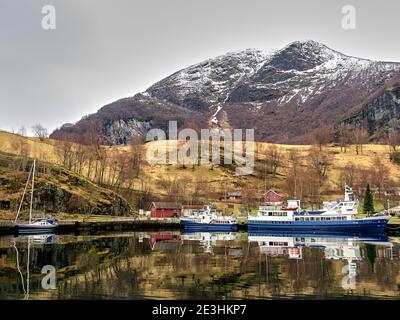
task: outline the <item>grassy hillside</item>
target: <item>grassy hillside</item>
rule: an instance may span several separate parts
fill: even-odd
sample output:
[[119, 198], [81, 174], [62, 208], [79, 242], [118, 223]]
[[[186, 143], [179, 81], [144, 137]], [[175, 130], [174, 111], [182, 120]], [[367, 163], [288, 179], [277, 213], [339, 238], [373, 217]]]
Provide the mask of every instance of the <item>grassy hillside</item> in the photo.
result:
[[[232, 210], [236, 212], [250, 209], [256, 205], [255, 201], [260, 198], [265, 190], [273, 188], [291, 197], [289, 176], [293, 165], [289, 159], [294, 150], [299, 160], [299, 168], [304, 171], [303, 175], [311, 180], [304, 182], [303, 201], [309, 201], [304, 195], [308, 192], [307, 186], [317, 179], [308, 170], [309, 166], [311, 145], [275, 145], [264, 143], [257, 143], [255, 150], [255, 163], [253, 175], [245, 176], [237, 176], [231, 166], [195, 165], [149, 165], [145, 160], [145, 153], [149, 147], [162, 142], [152, 142], [142, 146], [142, 160], [139, 174], [123, 182], [119, 190], [129, 190], [131, 204], [135, 206], [140, 193], [142, 198], [136, 209], [144, 207], [152, 200], [175, 200], [189, 203], [202, 202], [211, 202], [221, 209], [226, 209], [226, 204], [220, 203], [219, 198], [227, 192], [234, 191], [242, 191], [246, 198], [245, 205], [236, 205]], [[400, 166], [391, 162], [389, 158], [389, 146], [371, 144], [363, 146], [362, 153], [357, 154], [355, 146], [349, 146], [346, 152], [341, 152], [340, 147], [331, 144], [322, 147], [322, 151], [329, 159], [329, 163], [326, 167], [326, 174], [321, 183], [322, 186], [319, 191], [320, 200], [335, 199], [342, 195], [343, 176], [345, 171], [349, 175], [353, 171], [357, 173], [357, 177], [353, 177], [355, 187], [361, 187], [370, 182], [368, 177], [373, 175], [366, 172], [374, 167], [374, 162], [378, 158], [387, 171], [388, 180], [384, 185], [397, 186], [400, 174]], [[22, 156], [23, 154], [54, 164], [60, 164], [60, 142], [49, 139], [42, 141], [35, 138], [27, 138], [4, 132], [0, 132], [0, 151]], [[131, 147], [101, 147], [106, 157], [106, 169], [104, 175], [103, 185], [111, 184], [112, 173], [116, 166], [116, 157], [132, 154]], [[269, 159], [272, 145], [278, 151], [279, 164], [274, 174]], [[82, 170], [81, 175], [87, 175], [89, 164], [85, 163]], [[380, 204], [386, 203], [386, 198], [381, 194]], [[73, 148], [89, 148], [73, 144]], [[89, 174], [89, 178], [96, 183], [96, 178]], [[396, 203], [398, 199], [394, 195], [392, 205]], [[120, 172], [125, 173], [128, 168], [121, 168]]]
[[[37, 164], [35, 183], [34, 202], [34, 210], [52, 214], [56, 213], [58, 217], [68, 213], [72, 214], [120, 215], [129, 215], [130, 211], [130, 206], [123, 198], [112, 191], [98, 186], [83, 177], [55, 164], [39, 161]], [[0, 151], [0, 219], [13, 219], [17, 210], [30, 168], [32, 164], [32, 160]], [[22, 209], [23, 211], [21, 218], [27, 217], [29, 203], [30, 191], [26, 196]]]

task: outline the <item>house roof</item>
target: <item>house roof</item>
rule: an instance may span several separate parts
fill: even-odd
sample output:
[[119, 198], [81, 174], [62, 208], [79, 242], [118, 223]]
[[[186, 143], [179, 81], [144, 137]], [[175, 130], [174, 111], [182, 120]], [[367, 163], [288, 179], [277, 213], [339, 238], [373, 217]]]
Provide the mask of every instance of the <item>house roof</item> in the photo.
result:
[[151, 206], [152, 205], [153, 205], [158, 209], [179, 209], [181, 208], [181, 204], [174, 202], [152, 202]]
[[269, 190], [264, 194], [264, 198], [266, 202], [279, 202], [283, 201], [284, 197], [280, 195], [276, 192], [273, 190]]
[[271, 189], [269, 189], [269, 190], [265, 192], [265, 195], [271, 194], [271, 193], [279, 196], [282, 196], [278, 194], [278, 193]]

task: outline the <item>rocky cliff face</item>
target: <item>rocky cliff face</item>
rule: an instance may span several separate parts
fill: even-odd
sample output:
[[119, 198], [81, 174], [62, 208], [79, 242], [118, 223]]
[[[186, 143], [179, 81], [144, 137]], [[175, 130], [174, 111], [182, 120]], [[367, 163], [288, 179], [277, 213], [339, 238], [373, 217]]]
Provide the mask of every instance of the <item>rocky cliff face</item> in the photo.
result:
[[[334, 125], [353, 117], [369, 103], [366, 99], [400, 77], [400, 64], [374, 61], [347, 56], [314, 41], [293, 42], [281, 50], [268, 53], [257, 50], [247, 50], [227, 54], [183, 69], [156, 83], [144, 92], [133, 97], [120, 100], [102, 108], [97, 114], [89, 116], [75, 125], [57, 130], [52, 134], [52, 138], [59, 138], [66, 134], [79, 136], [86, 130], [88, 121], [96, 121], [101, 125], [103, 138], [115, 144], [125, 143], [131, 137], [155, 127], [165, 128], [169, 120], [178, 120], [178, 125], [183, 126], [190, 121], [195, 123], [202, 128], [211, 127], [254, 128], [257, 139], [278, 142], [300, 142], [303, 135], [322, 124]], [[390, 110], [387, 115], [383, 104], [380, 113], [386, 113], [381, 119], [389, 119]], [[383, 126], [378, 124], [373, 128]]]
[[151, 129], [152, 125], [152, 121], [142, 121], [138, 120], [134, 119], [126, 119], [128, 120], [120, 119], [116, 120], [110, 124], [104, 126], [104, 134], [111, 143], [111, 144], [124, 145], [128, 144], [133, 137], [142, 135], [146, 133], [147, 131]]
[[344, 122], [353, 126], [365, 128], [372, 135], [377, 132], [391, 128], [400, 129], [400, 84], [383, 89], [368, 100], [369, 101], [362, 105], [361, 109], [354, 115], [345, 120]]

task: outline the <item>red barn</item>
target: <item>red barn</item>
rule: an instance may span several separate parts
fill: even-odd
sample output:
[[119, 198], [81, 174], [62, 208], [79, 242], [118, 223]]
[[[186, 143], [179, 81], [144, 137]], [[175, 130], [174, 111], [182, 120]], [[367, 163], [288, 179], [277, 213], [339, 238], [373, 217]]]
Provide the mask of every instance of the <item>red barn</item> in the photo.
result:
[[150, 206], [151, 217], [155, 217], [160, 218], [164, 217], [168, 218], [175, 217], [179, 217], [181, 214], [181, 205], [177, 203], [173, 202], [152, 202]]
[[264, 195], [264, 202], [271, 205], [281, 205], [284, 201], [284, 197], [272, 190], [268, 190]]

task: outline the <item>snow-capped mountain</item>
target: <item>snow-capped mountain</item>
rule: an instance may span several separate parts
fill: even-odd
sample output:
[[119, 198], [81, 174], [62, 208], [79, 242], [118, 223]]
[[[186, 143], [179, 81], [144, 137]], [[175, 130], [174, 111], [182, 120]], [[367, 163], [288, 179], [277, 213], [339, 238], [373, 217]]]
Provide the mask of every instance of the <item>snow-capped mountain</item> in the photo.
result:
[[[364, 125], [369, 129], [371, 134], [387, 125], [385, 118], [400, 116], [399, 98], [395, 89], [400, 79], [400, 63], [374, 61], [347, 56], [315, 41], [293, 42], [279, 51], [269, 52], [248, 49], [243, 51], [230, 53], [202, 62], [179, 71], [153, 85], [144, 92], [133, 97], [120, 100], [102, 108], [97, 114], [85, 118], [73, 126], [56, 130], [52, 136], [56, 138], [70, 135], [79, 136], [91, 120], [100, 124], [104, 138], [115, 144], [124, 143], [133, 135], [143, 133], [153, 127], [165, 127], [168, 120], [176, 119], [181, 127], [191, 122], [200, 127], [217, 127], [254, 128], [257, 139], [279, 142], [301, 142], [302, 136], [322, 124], [334, 126], [344, 121], [356, 125]], [[378, 126], [371, 125], [376, 117], [370, 104], [366, 114], [361, 113], [372, 100], [379, 101], [386, 100], [385, 105], [392, 105], [390, 114], [385, 115], [385, 107], [380, 104], [378, 117], [380, 121]], [[386, 98], [378, 99], [382, 94]]]

